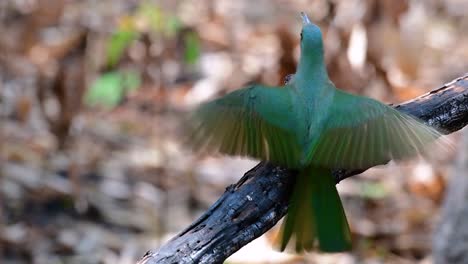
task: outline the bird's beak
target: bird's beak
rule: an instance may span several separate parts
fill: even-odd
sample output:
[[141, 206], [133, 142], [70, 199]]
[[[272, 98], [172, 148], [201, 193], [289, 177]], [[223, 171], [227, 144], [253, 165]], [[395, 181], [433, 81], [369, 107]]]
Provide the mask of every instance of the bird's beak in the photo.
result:
[[300, 14], [302, 19], [303, 25], [311, 24], [311, 22], [308, 17], [305, 13], [306, 12], [301, 12]]

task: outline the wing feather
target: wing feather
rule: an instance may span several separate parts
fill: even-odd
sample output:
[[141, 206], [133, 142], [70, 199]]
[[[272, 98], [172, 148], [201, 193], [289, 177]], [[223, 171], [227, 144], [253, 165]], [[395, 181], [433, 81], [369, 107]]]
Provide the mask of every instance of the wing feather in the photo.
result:
[[295, 129], [296, 120], [291, 112], [293, 103], [290, 88], [272, 88], [257, 85], [235, 91], [225, 96], [202, 105], [190, 116], [188, 129], [189, 143], [197, 149], [213, 152], [218, 152], [231, 155], [248, 156], [269, 161], [292, 168], [299, 167], [301, 151]]
[[[337, 90], [322, 134], [316, 146], [309, 157], [311, 163], [321, 166], [328, 167], [351, 169], [362, 169], [385, 163], [392, 159], [399, 160], [419, 154], [424, 154], [441, 135], [437, 130], [426, 125], [420, 121], [393, 108], [369, 98], [353, 95]], [[447, 141], [437, 141], [440, 146], [445, 145]]]

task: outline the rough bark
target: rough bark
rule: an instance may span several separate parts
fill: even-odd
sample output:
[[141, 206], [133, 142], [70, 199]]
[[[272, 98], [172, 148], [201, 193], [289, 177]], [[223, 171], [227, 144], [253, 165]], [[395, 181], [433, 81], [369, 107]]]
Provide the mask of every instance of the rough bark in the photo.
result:
[[[139, 262], [140, 264], [167, 263], [222, 263], [225, 259], [236, 251], [274, 226], [287, 211], [290, 190], [295, 180], [295, 172], [265, 162], [261, 162], [251, 170], [247, 172], [237, 184], [229, 186], [219, 200], [214, 203], [202, 216], [183, 231], [158, 249], [148, 251]], [[417, 117], [430, 125], [438, 128], [448, 134], [463, 128], [468, 122], [468, 74], [451, 82], [429, 93], [394, 107], [401, 111]], [[334, 174], [337, 183], [344, 179], [362, 172], [362, 171], [352, 171], [336, 170]]]

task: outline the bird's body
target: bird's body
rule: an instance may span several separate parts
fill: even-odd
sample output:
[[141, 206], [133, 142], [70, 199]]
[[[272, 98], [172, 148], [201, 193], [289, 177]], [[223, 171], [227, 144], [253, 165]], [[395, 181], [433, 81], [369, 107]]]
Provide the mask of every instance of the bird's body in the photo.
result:
[[406, 115], [388, 106], [370, 98], [350, 94], [336, 88], [328, 77], [324, 60], [322, 36], [319, 28], [313, 24], [303, 14], [304, 24], [301, 35], [301, 56], [297, 70], [292, 80], [282, 87], [268, 87], [260, 85], [254, 85], [235, 91], [220, 98], [202, 105], [193, 114], [191, 120], [191, 141], [196, 147], [231, 155], [248, 156], [261, 159], [299, 171], [286, 218], [283, 224], [279, 249], [284, 250], [290, 240], [294, 239], [296, 251], [309, 250], [317, 245], [322, 251], [333, 252], [348, 250], [351, 246], [350, 232], [346, 218], [331, 172], [333, 168], [354, 169], [361, 169], [384, 163], [392, 159], [401, 159], [422, 152], [427, 144], [441, 136], [437, 131]]

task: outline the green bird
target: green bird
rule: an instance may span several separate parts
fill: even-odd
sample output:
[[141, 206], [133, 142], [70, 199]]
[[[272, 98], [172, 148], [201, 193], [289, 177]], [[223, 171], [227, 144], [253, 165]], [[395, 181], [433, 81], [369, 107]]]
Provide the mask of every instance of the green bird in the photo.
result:
[[442, 135], [434, 129], [411, 117], [373, 99], [348, 93], [336, 88], [328, 76], [324, 59], [324, 50], [321, 29], [309, 21], [305, 14], [301, 13], [303, 24], [300, 43], [301, 55], [296, 72], [291, 80], [282, 87], [269, 87], [262, 85], [251, 85], [199, 106], [190, 117], [190, 139], [195, 148], [232, 155], [247, 156], [271, 162], [298, 171], [287, 214], [283, 223], [278, 246], [281, 251], [285, 249], [290, 241], [294, 242], [292, 247], [298, 252], [309, 251], [317, 247], [323, 252], [338, 252], [350, 250], [351, 246], [350, 230], [332, 173], [333, 168], [350, 169], [362, 169], [422, 153], [428, 145]]

